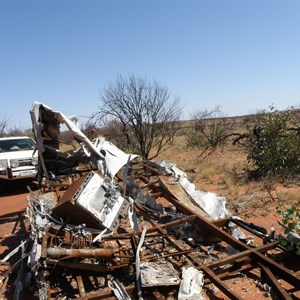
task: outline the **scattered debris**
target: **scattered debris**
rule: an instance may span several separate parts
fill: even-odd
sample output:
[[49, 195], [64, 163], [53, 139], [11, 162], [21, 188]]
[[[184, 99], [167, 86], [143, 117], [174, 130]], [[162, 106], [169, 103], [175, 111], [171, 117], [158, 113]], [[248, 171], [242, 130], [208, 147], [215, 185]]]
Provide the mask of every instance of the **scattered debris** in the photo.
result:
[[[241, 294], [229, 288], [223, 279], [241, 274], [260, 267], [266, 293], [275, 293], [284, 299], [299, 290], [300, 279], [298, 274], [272, 259], [272, 250], [292, 257], [295, 262], [300, 259], [282, 248], [265, 229], [232, 216], [226, 206], [226, 199], [206, 191], [200, 191], [188, 180], [187, 175], [171, 163], [163, 162], [159, 163], [142, 161], [135, 155], [125, 153], [101, 137], [89, 140], [69, 118], [41, 103], [34, 103], [31, 113], [33, 126], [39, 157], [39, 193], [29, 190], [27, 216], [30, 223], [30, 238], [26, 252], [23, 246], [17, 247], [13, 254], [22, 248], [22, 258], [28, 264], [18, 272], [18, 290], [15, 297], [19, 298], [23, 288], [21, 278], [26, 272], [32, 274], [37, 297], [41, 299], [167, 299], [202, 299], [203, 290], [210, 285], [231, 299], [241, 299]], [[249, 232], [262, 241], [257, 247], [253, 246]], [[60, 131], [60, 126], [65, 126], [68, 134]], [[282, 279], [287, 285], [281, 285], [277, 279]], [[9, 272], [2, 275], [2, 283]], [[246, 290], [241, 286], [240, 290], [243, 294]], [[6, 263], [9, 256], [1, 261]]]
[[182, 274], [182, 282], [181, 282], [178, 296], [178, 300], [189, 300], [189, 299], [193, 300], [202, 299], [201, 294], [202, 287], [204, 283], [203, 272], [198, 270], [193, 267], [189, 267], [187, 268], [183, 267]]
[[142, 262], [140, 267], [141, 269], [141, 283], [142, 287], [165, 286], [175, 285], [179, 285], [180, 284], [180, 280], [173, 266], [170, 262]]

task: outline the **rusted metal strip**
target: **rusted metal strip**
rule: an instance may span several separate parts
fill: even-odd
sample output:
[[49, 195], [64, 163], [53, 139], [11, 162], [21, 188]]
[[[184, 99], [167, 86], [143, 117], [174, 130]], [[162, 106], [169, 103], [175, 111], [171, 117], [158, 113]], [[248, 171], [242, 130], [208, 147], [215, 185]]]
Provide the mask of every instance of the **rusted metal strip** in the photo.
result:
[[95, 258], [103, 258], [101, 259], [109, 258], [113, 257], [114, 253], [112, 249], [106, 249], [102, 248], [98, 249], [76, 249], [56, 248], [47, 248], [47, 257], [52, 257], [57, 258], [67, 256], [74, 257]]
[[[106, 289], [104, 290], [99, 290], [95, 292], [89, 293], [91, 294], [86, 294], [85, 297], [78, 297], [73, 299], [76, 300], [99, 300], [106, 299], [104, 300], [112, 299], [116, 299], [115, 297], [111, 297], [113, 296], [113, 291], [112, 293], [111, 289]], [[133, 284], [130, 285], [124, 288], [129, 295], [132, 294], [135, 289], [135, 285]]]
[[[263, 254], [255, 250], [255, 248], [251, 248], [247, 245], [234, 238], [228, 233], [221, 229], [211, 222], [207, 221], [204, 217], [197, 213], [192, 211], [190, 208], [184, 205], [172, 197], [170, 200], [175, 206], [180, 206], [183, 210], [188, 211], [196, 216], [197, 216], [197, 221], [202, 226], [215, 235], [227, 243], [231, 245], [240, 251], [250, 250], [251, 254], [255, 260], [270, 268], [276, 274], [283, 278], [295, 287], [300, 286], [300, 278], [297, 277], [290, 271]], [[161, 182], [163, 186], [163, 181], [161, 181]]]
[[[221, 269], [213, 272], [219, 277], [217, 278], [223, 279], [227, 277], [230, 277], [236, 274], [240, 273], [244, 271], [248, 271], [256, 267], [253, 264], [249, 263], [245, 264], [244, 263], [241, 267], [240, 265], [237, 269], [235, 266], [232, 266], [227, 269]], [[210, 283], [210, 280], [205, 280], [205, 283], [208, 284]]]
[[2, 284], [2, 281], [4, 281], [0, 289], [0, 295], [1, 299], [4, 299], [4, 295], [7, 289], [7, 287], [6, 289], [9, 280], [9, 276], [5, 276], [7, 277], [3, 280], [2, 279], [1, 282]]
[[46, 282], [47, 292], [47, 300], [51, 300], [52, 299], [51, 296], [51, 282], [49, 281]]
[[[210, 268], [202, 264], [203, 263], [192, 254], [188, 253], [186, 256], [194, 262], [198, 267], [198, 269], [202, 270], [205, 274], [210, 280], [213, 283], [227, 296], [232, 300], [240, 300], [240, 298], [235, 292], [231, 290], [229, 286], [224, 283]], [[172, 239], [168, 239], [177, 249], [184, 250], [182, 246], [176, 241]]]
[[142, 166], [147, 169], [153, 172], [155, 173], [153, 174], [160, 174], [161, 172], [157, 169], [148, 165], [149, 164], [143, 163], [142, 162]]
[[[295, 275], [295, 274], [286, 268], [275, 262], [275, 261], [261, 253], [257, 251], [253, 251], [252, 255], [253, 255], [255, 259], [263, 265], [267, 267], [274, 273], [295, 287], [300, 287], [300, 278], [296, 276]], [[296, 260], [296, 255], [295, 258]]]
[[201, 266], [201, 269], [205, 274], [211, 281], [213, 283], [227, 296], [232, 300], [240, 300], [241, 298], [218, 277], [212, 270], [205, 266], [200, 264], [199, 266]]
[[[188, 257], [200, 267], [200, 268], [211, 281], [212, 282], [227, 296], [232, 300], [240, 300], [240, 298], [235, 292], [230, 289], [230, 287], [225, 284], [211, 269], [204, 265], [202, 263], [199, 259], [196, 259], [192, 254], [188, 253], [187, 256]], [[166, 239], [175, 246], [178, 250], [183, 251], [187, 250], [185, 249], [176, 241], [168, 236], [165, 236]], [[150, 219], [149, 221], [150, 221], [153, 226], [157, 226], [155, 221]], [[162, 230], [158, 228], [159, 232], [160, 230], [163, 235], [164, 233]]]
[[148, 194], [153, 198], [157, 198], [161, 196], [163, 194], [160, 192], [152, 192]]
[[41, 257], [45, 258], [46, 256], [47, 258], [47, 245], [48, 235], [49, 237], [48, 232], [48, 231], [49, 230], [45, 229], [42, 239], [41, 246]]
[[229, 234], [210, 222], [206, 221], [201, 215], [197, 215], [197, 221], [201, 223], [204, 226], [210, 231], [219, 237], [224, 241], [241, 251], [249, 250], [251, 256], [257, 261], [268, 267], [275, 273], [282, 278], [287, 281], [295, 287], [300, 286], [300, 278], [296, 277], [292, 272], [285, 268], [280, 265], [270, 258], [261, 253], [254, 248], [251, 248], [247, 245], [239, 241], [234, 238]]
[[292, 300], [292, 298], [283, 287], [279, 284], [277, 279], [274, 275], [270, 270], [270, 269], [259, 263], [260, 264], [258, 264], [261, 270], [261, 277], [263, 277], [272, 287], [276, 292], [280, 299], [285, 300]]
[[[230, 264], [234, 263], [236, 260], [245, 257], [249, 257], [251, 254], [253, 250], [253, 249], [249, 250], [246, 250], [242, 252], [240, 252], [224, 258], [208, 264], [207, 266], [211, 268], [212, 269], [223, 265]], [[257, 251], [264, 253], [270, 250], [275, 248], [277, 246], [278, 242], [273, 242], [268, 244], [260, 246], [254, 249]]]
[[[189, 207], [180, 202], [176, 199], [172, 197], [168, 197], [169, 201], [179, 209], [179, 210], [188, 214], [194, 215], [197, 217], [197, 221], [201, 226], [221, 239], [229, 244], [230, 244], [238, 250], [241, 251], [250, 249], [250, 247], [239, 241], [233, 238], [231, 235], [224, 231], [219, 228], [218, 226], [207, 220], [201, 215], [194, 211]], [[161, 177], [159, 177], [162, 187], [167, 191], [165, 192], [169, 193], [169, 191], [165, 183], [165, 179], [164, 182]]]
[[47, 259], [47, 265], [49, 265], [57, 267], [61, 267], [79, 270], [97, 272], [102, 273], [106, 273], [108, 269], [106, 266], [101, 265], [97, 264], [81, 263], [70, 262], [53, 260], [51, 259]]
[[152, 186], [158, 183], [160, 181], [156, 180], [154, 181], [149, 183], [142, 186], [141, 185], [141, 189], [144, 189]]
[[80, 297], [84, 297], [86, 293], [85, 290], [85, 288], [83, 282], [82, 277], [83, 276], [80, 275], [76, 276], [76, 279], [79, 292]]
[[[147, 229], [147, 235], [146, 235], [147, 237], [149, 233], [157, 232], [159, 228], [163, 230], [167, 228], [182, 224], [189, 223], [193, 222], [197, 217], [193, 215], [192, 215], [176, 220], [168, 223], [151, 228]], [[140, 236], [142, 233], [142, 231], [138, 231], [136, 232], [127, 233], [121, 234], [113, 234], [112, 236], [105, 238], [108, 239], [114, 239], [129, 238], [132, 236]]]

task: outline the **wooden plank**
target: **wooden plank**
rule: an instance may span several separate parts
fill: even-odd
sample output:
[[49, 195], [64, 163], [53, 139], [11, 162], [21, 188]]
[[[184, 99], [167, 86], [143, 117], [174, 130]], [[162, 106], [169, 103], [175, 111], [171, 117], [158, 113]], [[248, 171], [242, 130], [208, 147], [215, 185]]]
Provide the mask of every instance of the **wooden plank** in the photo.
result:
[[159, 176], [159, 181], [160, 183], [167, 192], [181, 203], [205, 218], [210, 221], [214, 220], [202, 209], [197, 205], [194, 204], [192, 200], [179, 183], [175, 184], [170, 184], [169, 180], [173, 178], [175, 179], [174, 177], [166, 176]]

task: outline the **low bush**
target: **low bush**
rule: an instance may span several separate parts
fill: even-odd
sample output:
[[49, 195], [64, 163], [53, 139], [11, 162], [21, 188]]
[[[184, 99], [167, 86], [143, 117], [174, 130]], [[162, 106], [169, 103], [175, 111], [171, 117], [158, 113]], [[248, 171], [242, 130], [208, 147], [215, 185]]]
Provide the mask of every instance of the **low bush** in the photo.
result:
[[269, 112], [264, 112], [258, 115], [253, 124], [248, 130], [247, 135], [246, 148], [248, 155], [248, 160], [254, 164], [255, 168], [255, 172], [261, 176], [276, 175], [295, 175], [300, 173], [300, 133], [299, 128], [293, 114], [290, 110], [282, 112], [278, 111], [271, 107]]

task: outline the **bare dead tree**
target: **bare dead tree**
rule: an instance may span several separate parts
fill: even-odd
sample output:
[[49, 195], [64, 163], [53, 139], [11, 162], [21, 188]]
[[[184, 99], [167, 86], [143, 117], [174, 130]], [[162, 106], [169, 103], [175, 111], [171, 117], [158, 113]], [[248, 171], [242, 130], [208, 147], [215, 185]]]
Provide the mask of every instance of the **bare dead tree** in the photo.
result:
[[165, 146], [172, 143], [175, 135], [180, 128], [179, 123], [182, 109], [179, 105], [179, 98], [175, 97], [171, 102], [168, 88], [162, 86], [156, 81], [150, 81], [145, 78], [132, 76], [125, 77], [118, 75], [115, 82], [111, 82], [104, 90], [101, 95], [101, 105], [98, 111], [92, 115], [91, 119], [95, 120], [96, 124], [103, 123], [114, 120], [121, 124], [120, 128], [123, 136], [126, 140], [127, 145], [132, 148], [136, 148], [143, 159], [152, 159], [156, 157]]
[[1, 118], [0, 123], [0, 137], [3, 137], [5, 134], [6, 130], [7, 130], [9, 125], [11, 121], [9, 117], [5, 116]]
[[188, 135], [188, 144], [197, 146], [201, 146], [202, 150], [199, 156], [204, 159], [208, 156], [215, 151], [218, 146], [223, 146], [229, 137], [237, 134], [233, 132], [236, 125], [234, 119], [226, 117], [221, 111], [221, 106], [217, 106], [212, 109], [200, 111], [195, 112], [191, 117], [193, 124], [192, 131]]

